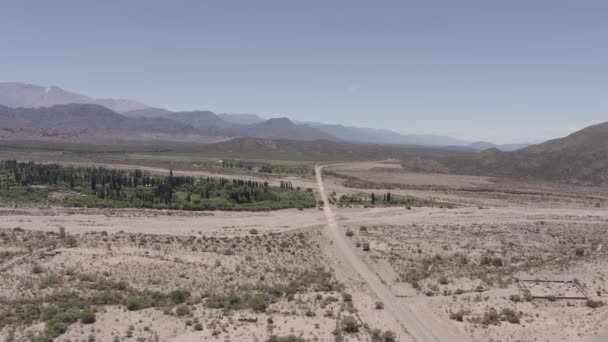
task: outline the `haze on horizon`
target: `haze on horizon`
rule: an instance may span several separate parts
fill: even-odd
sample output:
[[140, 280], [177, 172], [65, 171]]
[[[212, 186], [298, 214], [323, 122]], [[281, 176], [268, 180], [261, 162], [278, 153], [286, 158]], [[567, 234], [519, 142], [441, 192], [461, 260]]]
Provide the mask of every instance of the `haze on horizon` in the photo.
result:
[[608, 32], [608, 3], [597, 1], [434, 1], [311, 1], [299, 3], [280, 1], [184, 1], [179, 4], [142, 1], [119, 1], [89, 2], [61, 0], [57, 1], [0, 1], [0, 38], [4, 45], [0, 70], [0, 80], [51, 85], [97, 97], [129, 98], [170, 110], [208, 109], [218, 112], [259, 114], [266, 117], [285, 116], [298, 120], [392, 129], [405, 133], [424, 133], [448, 135], [469, 140], [486, 140], [498, 143], [539, 141], [565, 135], [587, 125], [606, 121], [605, 110], [608, 104], [608, 46], [604, 42]]

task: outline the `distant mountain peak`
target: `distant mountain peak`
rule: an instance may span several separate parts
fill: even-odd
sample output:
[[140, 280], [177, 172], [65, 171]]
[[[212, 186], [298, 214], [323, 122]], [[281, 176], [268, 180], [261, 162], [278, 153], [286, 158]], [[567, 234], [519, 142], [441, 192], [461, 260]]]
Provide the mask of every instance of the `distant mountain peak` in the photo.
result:
[[150, 108], [148, 105], [135, 101], [124, 99], [98, 99], [65, 90], [60, 87], [55, 85], [47, 86], [41, 86], [24, 83], [12, 82], [0, 82], [0, 104], [14, 108], [38, 108], [71, 103], [86, 104], [97, 104], [108, 108], [115, 112], [122, 113]]

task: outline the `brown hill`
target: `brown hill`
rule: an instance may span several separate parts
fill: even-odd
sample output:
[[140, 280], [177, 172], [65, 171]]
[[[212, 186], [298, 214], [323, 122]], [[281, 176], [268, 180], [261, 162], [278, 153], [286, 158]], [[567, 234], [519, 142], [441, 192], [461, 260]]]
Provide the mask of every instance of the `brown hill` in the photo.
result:
[[204, 151], [213, 152], [227, 152], [244, 153], [252, 155], [259, 154], [265, 154], [282, 155], [296, 159], [300, 157], [313, 157], [319, 159], [348, 160], [380, 160], [392, 158], [401, 159], [420, 157], [431, 158], [444, 158], [457, 155], [470, 155], [471, 153], [461, 152], [444, 149], [413, 146], [408, 147], [396, 145], [364, 144], [327, 140], [301, 141], [282, 139], [273, 140], [249, 137], [245, 137], [217, 143], [205, 145], [200, 148]]
[[486, 150], [472, 156], [451, 156], [437, 160], [453, 173], [480, 175], [505, 176], [515, 178], [529, 179], [587, 185], [608, 185], [608, 122], [585, 128], [566, 137], [549, 141], [512, 152], [503, 152], [495, 148]]

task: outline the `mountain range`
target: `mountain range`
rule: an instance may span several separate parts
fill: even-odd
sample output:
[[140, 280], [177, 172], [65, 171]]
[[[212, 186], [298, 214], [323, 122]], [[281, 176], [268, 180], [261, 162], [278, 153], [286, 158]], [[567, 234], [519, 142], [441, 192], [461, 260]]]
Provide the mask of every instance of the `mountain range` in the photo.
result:
[[97, 99], [64, 90], [56, 86], [45, 87], [23, 83], [7, 82], [0, 82], [0, 105], [16, 108], [20, 107], [33, 108], [54, 106], [54, 105], [75, 103], [84, 104], [96, 104], [102, 106], [119, 113], [123, 113], [150, 108], [150, 106], [135, 101], [123, 99]]
[[[78, 107], [53, 107], [57, 105], [79, 104], [96, 105], [104, 107], [124, 117], [120, 121], [128, 122], [131, 132], [127, 132], [123, 129], [112, 130], [111, 137], [124, 139], [133, 138], [151, 138], [194, 141], [204, 141], [242, 137], [251, 137], [271, 139], [288, 139], [305, 141], [314, 140], [325, 140], [361, 143], [432, 146], [456, 146], [478, 150], [480, 145], [446, 136], [432, 135], [403, 134], [389, 130], [367, 128], [308, 122], [297, 122], [284, 118], [267, 119], [254, 114], [218, 114], [208, 111], [173, 112], [162, 108], [157, 108], [135, 101], [123, 99], [100, 99], [64, 90], [56, 86], [46, 87], [21, 83], [7, 83], [0, 83], [0, 105], [12, 108], [50, 108], [49, 112], [57, 117], [59, 109], [68, 109], [72, 111]], [[53, 136], [59, 137], [65, 133], [72, 137], [82, 136], [86, 132], [81, 125], [69, 119], [64, 126], [53, 128]], [[495, 147], [506, 151], [522, 147], [518, 145], [500, 146], [489, 143], [488, 147]], [[91, 107], [84, 107], [89, 114], [97, 109], [101, 116], [108, 115], [105, 111]], [[103, 132], [104, 136], [108, 137], [109, 132]], [[70, 112], [68, 116], [74, 117], [74, 113]], [[5, 125], [16, 126], [14, 122]], [[181, 126], [183, 136], [179, 136]], [[89, 129], [88, 134], [95, 130]], [[61, 132], [61, 129], [70, 133]], [[98, 119], [103, 121], [104, 117]]]
[[196, 145], [198, 150], [241, 152], [283, 153], [290, 156], [305, 155], [359, 159], [372, 159], [395, 158], [403, 161], [404, 168], [415, 171], [508, 177], [591, 185], [608, 185], [608, 122], [588, 127], [566, 137], [528, 146], [515, 144], [499, 146], [488, 142], [466, 142], [448, 137], [421, 135], [407, 135], [385, 130], [293, 121], [286, 118], [265, 119], [253, 114], [218, 114], [208, 111], [173, 112], [128, 100], [98, 99], [65, 91], [56, 87], [47, 88], [17, 83], [0, 83], [0, 140], [37, 140], [63, 142], [77, 141], [91, 143], [124, 141], [205, 143]]

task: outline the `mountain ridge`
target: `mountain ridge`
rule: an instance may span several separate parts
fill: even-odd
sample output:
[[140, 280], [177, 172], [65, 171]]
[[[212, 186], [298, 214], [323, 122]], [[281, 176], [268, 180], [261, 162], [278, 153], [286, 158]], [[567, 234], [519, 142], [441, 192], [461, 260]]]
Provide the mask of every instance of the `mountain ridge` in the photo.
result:
[[[25, 107], [29, 108], [48, 107], [60, 104], [79, 103], [101, 105], [126, 116], [131, 117], [166, 118], [189, 123], [202, 128], [202, 124], [207, 121], [210, 125], [206, 131], [213, 136], [222, 135], [231, 137], [242, 136], [247, 129], [253, 129], [252, 135], [260, 137], [294, 138], [302, 140], [323, 139], [343, 140], [359, 143], [369, 143], [436, 146], [446, 146], [453, 145], [464, 146], [470, 142], [445, 136], [414, 134], [403, 134], [389, 130], [330, 124], [291, 121], [299, 127], [296, 133], [292, 125], [285, 124], [285, 132], [273, 132], [267, 129], [263, 135], [258, 132], [263, 127], [251, 126], [257, 124], [262, 124], [266, 119], [254, 114], [215, 114], [219, 119], [223, 120], [226, 124], [215, 121], [208, 121], [181, 113], [206, 112], [210, 111], [173, 112], [165, 109], [153, 107], [136, 101], [121, 99], [98, 99], [84, 95], [64, 90], [55, 86], [47, 87], [15, 82], [0, 82], [0, 104], [10, 107]], [[244, 126], [239, 131], [229, 124], [236, 124]]]
[[27, 108], [50, 107], [56, 105], [60, 105], [73, 103], [82, 104], [95, 104], [103, 106], [116, 112], [121, 113], [149, 108], [151, 107], [136, 101], [124, 99], [93, 98], [88, 96], [68, 91], [56, 86], [52, 86], [46, 87], [24, 83], [12, 82], [0, 82], [0, 105], [16, 108], [22, 107]]

